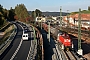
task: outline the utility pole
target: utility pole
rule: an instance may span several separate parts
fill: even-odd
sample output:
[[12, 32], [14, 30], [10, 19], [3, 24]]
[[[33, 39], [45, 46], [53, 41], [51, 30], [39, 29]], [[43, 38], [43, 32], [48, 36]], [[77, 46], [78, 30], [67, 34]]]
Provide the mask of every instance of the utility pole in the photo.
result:
[[78, 20], [78, 53], [79, 55], [83, 55], [83, 50], [81, 48], [81, 9], [79, 9], [79, 13]]
[[60, 30], [62, 30], [62, 11], [61, 13], [62, 7], [60, 5]]

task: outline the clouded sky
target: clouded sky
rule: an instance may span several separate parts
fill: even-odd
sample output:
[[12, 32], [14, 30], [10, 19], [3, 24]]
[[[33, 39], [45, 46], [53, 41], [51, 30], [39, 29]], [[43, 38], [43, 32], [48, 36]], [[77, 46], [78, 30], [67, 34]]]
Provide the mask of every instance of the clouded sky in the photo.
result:
[[80, 8], [83, 10], [87, 10], [88, 8], [89, 5], [90, 7], [90, 0], [1, 0], [0, 3], [4, 8], [9, 9], [10, 9], [10, 7], [16, 8], [14, 7], [18, 4], [22, 4], [21, 3], [25, 5], [28, 11], [32, 11], [33, 10], [38, 9], [42, 11], [51, 11], [55, 12], [58, 11], [59, 13], [60, 7], [61, 6], [62, 6], [62, 10], [63, 12], [67, 12], [68, 9], [70, 11], [68, 12], [77, 11], [78, 11], [79, 7]]

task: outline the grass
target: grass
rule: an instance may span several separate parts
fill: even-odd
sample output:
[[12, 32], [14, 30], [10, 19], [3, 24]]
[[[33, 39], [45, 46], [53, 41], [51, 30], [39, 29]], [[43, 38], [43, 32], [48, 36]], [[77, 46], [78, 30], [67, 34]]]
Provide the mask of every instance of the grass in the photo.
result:
[[[82, 10], [81, 13], [88, 14], [90, 14], [90, 10]], [[79, 13], [80, 12], [71, 12], [71, 15]]]
[[9, 22], [6, 22], [6, 23], [0, 26], [0, 30], [5, 26], [9, 24]]
[[0, 41], [0, 45], [6, 41], [11, 34], [14, 29], [13, 27], [15, 26], [11, 25], [4, 31], [5, 34], [1, 40]]
[[87, 13], [88, 14], [89, 13], [90, 15], [90, 11], [88, 10], [84, 10], [80, 12], [83, 13]]

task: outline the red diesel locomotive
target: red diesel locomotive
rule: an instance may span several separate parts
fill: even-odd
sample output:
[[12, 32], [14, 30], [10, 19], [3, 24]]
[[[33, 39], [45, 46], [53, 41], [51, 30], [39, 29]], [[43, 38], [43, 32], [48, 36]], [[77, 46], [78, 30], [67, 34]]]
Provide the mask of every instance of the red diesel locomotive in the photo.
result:
[[[61, 44], [61, 48], [67, 50], [74, 47], [73, 46], [73, 45], [69, 35], [65, 32], [58, 31], [58, 30], [50, 26], [50, 31], [53, 35], [57, 37], [57, 41]], [[42, 24], [44, 25], [42, 25], [44, 29], [44, 30], [48, 31], [48, 25], [44, 23]]]
[[66, 32], [60, 34], [59, 32], [57, 39], [59, 43], [60, 41], [61, 45], [61, 48], [66, 50], [70, 50], [68, 49], [73, 48], [73, 45], [71, 40], [69, 36]]

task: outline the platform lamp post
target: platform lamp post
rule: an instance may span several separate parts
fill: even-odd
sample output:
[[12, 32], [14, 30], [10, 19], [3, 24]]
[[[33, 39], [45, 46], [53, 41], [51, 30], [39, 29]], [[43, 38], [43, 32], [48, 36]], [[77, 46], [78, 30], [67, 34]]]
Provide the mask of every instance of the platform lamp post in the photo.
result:
[[62, 30], [62, 11], [61, 13], [62, 9], [62, 6], [60, 6], [60, 30]]
[[79, 7], [79, 11], [78, 20], [78, 52], [76, 52], [80, 55], [83, 55], [83, 50], [81, 48], [81, 9]]

